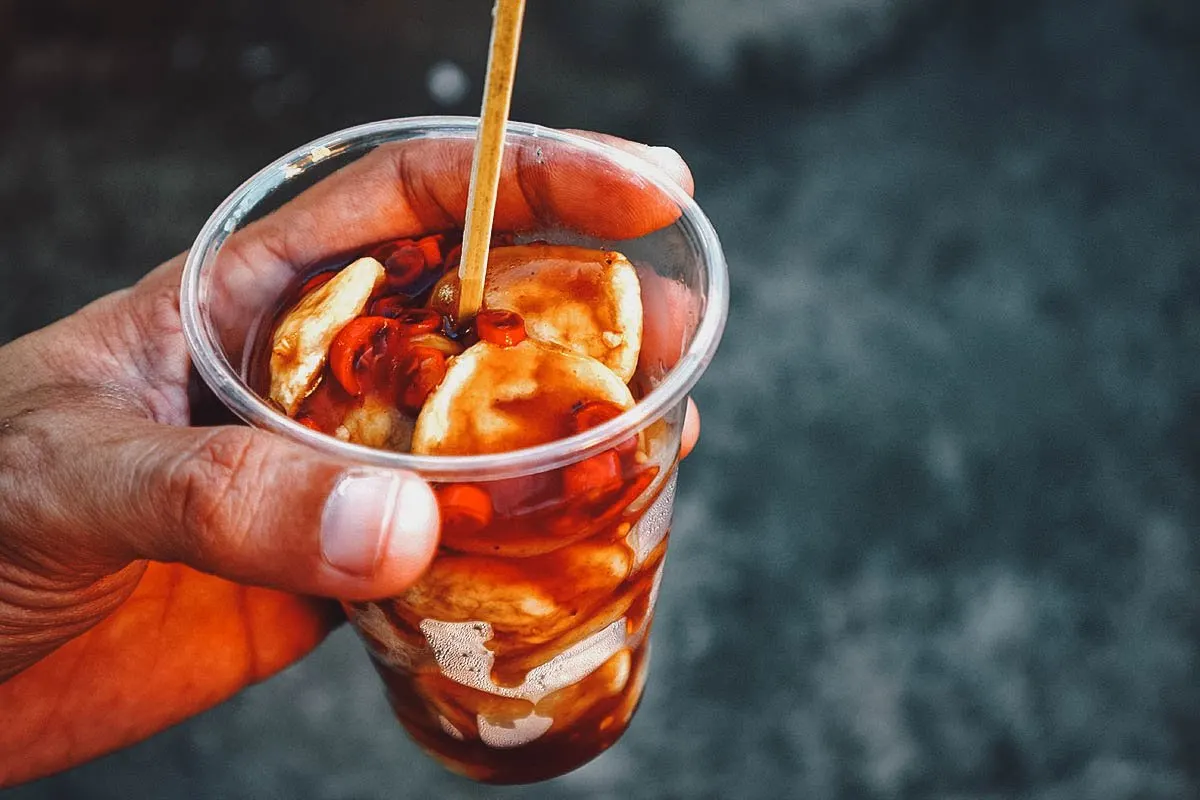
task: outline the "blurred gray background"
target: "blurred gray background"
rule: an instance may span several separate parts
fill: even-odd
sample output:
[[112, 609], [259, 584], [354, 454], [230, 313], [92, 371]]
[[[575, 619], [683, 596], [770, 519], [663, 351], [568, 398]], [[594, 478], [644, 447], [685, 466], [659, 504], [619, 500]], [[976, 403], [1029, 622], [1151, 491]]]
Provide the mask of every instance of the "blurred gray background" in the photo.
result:
[[[514, 115], [547, 124], [601, 129], [679, 149], [695, 167], [699, 197], [723, 236], [733, 273], [732, 316], [723, 349], [697, 393], [706, 417], [701, 448], [685, 467], [647, 697], [628, 735], [606, 756], [568, 777], [527, 790], [491, 790], [451, 776], [420, 754], [391, 719], [359, 644], [342, 630], [301, 666], [154, 740], [9, 794], [16, 800], [68, 797], [322, 798], [470, 797], [1190, 798], [1200, 796], [1200, 162], [1200, 5], [1193, 0], [533, 0]], [[277, 155], [321, 133], [377, 117], [477, 110], [488, 15], [487, 0], [309, 0], [172, 4], [159, 0], [0, 0], [0, 341], [46, 323], [186, 248], [208, 213], [236, 184]]]

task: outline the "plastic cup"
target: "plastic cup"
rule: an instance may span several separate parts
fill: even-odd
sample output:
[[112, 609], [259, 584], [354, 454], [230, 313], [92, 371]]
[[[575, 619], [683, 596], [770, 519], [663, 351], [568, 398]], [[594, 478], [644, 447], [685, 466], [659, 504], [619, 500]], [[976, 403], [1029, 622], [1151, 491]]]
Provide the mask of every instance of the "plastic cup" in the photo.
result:
[[[634, 408], [583, 433], [524, 450], [481, 456], [428, 457], [371, 450], [319, 434], [279, 414], [253, 390], [250, 379], [257, 336], [273, 316], [287, 287], [324, 262], [344, 261], [350, 252], [327, 252], [288, 266], [256, 264], [242, 230], [332, 173], [381, 148], [405, 148], [426, 138], [474, 138], [477, 119], [440, 117], [391, 120], [350, 128], [304, 145], [264, 168], [226, 199], [205, 224], [186, 260], [181, 300], [184, 329], [196, 370], [221, 401], [244, 421], [351, 463], [418, 472], [434, 485], [443, 510], [442, 545], [426, 577], [401, 597], [343, 604], [386, 686], [388, 699], [398, 719], [421, 746], [446, 766], [479, 781], [522, 784], [561, 775], [591, 760], [611, 745], [627, 727], [645, 687], [650, 627], [663, 569], [672, 512], [686, 396], [708, 364], [721, 337], [728, 305], [727, 271], [718, 238], [700, 208], [672, 178], [636, 156], [591, 140], [517, 122], [509, 125], [508, 151], [550, 169], [567, 159], [586, 166], [590, 179], [632, 181], [649, 203], [670, 205], [675, 222], [637, 239], [603, 240], [594, 233], [614, 229], [627, 208], [601, 203], [589, 224], [572, 228], [538, 210], [544, 224], [520, 237], [617, 249], [631, 259], [642, 275], [645, 335], [639, 377], [644, 396]], [[309, 230], [306, 242], [323, 234]]]

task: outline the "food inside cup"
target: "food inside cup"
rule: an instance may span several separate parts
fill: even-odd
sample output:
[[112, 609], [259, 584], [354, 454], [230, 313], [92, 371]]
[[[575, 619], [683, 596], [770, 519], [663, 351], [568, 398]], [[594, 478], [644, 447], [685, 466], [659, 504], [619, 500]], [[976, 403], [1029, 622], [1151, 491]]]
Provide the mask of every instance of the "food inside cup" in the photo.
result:
[[320, 272], [303, 281], [271, 328], [266, 357], [269, 401], [302, 424], [345, 441], [377, 448], [423, 455], [473, 455], [521, 449], [561, 439], [611, 418], [635, 404], [634, 383], [642, 339], [642, 305], [638, 272], [620, 252], [544, 243], [515, 245], [501, 236], [490, 251], [483, 307], [473, 320], [456, 320], [459, 247], [445, 234], [382, 243], [339, 269]]
[[[504, 783], [534, 781], [562, 774], [600, 754], [624, 731], [641, 695], [654, 597], [661, 576], [673, 493], [674, 436], [662, 420], [579, 461], [521, 477], [435, 484], [441, 515], [440, 553], [421, 580], [400, 597], [345, 605], [387, 685], [394, 711], [411, 734], [445, 764], [476, 779]], [[634, 406], [652, 382], [638, 371], [643, 341], [643, 301], [639, 273], [625, 256], [615, 251], [545, 243], [518, 244], [497, 236], [489, 255], [483, 307], [472, 320], [458, 321], [458, 237], [439, 234], [378, 244], [336, 269], [322, 270], [297, 282], [259, 344], [257, 387], [280, 412], [324, 434], [368, 447], [433, 456], [460, 456], [506, 452], [560, 440], [610, 421]]]

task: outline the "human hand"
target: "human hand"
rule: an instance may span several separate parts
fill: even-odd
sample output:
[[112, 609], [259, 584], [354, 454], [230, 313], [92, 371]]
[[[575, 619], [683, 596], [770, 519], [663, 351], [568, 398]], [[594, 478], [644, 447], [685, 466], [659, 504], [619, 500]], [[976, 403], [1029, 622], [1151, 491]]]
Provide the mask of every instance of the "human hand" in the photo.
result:
[[[0, 348], [0, 645], [0, 787], [60, 770], [150, 736], [277, 672], [310, 651], [342, 617], [335, 604], [314, 598], [364, 599], [398, 594], [418, 578], [436, 550], [438, 519], [432, 492], [409, 473], [353, 472], [305, 447], [244, 427], [190, 428], [189, 363], [178, 312], [182, 255], [161, 266], [133, 287], [102, 298], [66, 319]], [[383, 240], [462, 224], [470, 142], [442, 140], [383, 147], [242, 232], [226, 244], [249, 268], [301, 269], [327, 255]], [[671, 222], [674, 210], [647, 200], [639, 186], [619, 176], [591, 174], [569, 159], [529, 160], [516, 152], [507, 167], [518, 171], [519, 194], [503, 194], [497, 213], [497, 229], [521, 229], [547, 214], [585, 228], [599, 205], [620, 228], [598, 232], [614, 238], [639, 235]], [[663, 168], [691, 189], [687, 168], [673, 152], [616, 143]], [[690, 450], [698, 433], [698, 419], [690, 407], [683, 449]]]

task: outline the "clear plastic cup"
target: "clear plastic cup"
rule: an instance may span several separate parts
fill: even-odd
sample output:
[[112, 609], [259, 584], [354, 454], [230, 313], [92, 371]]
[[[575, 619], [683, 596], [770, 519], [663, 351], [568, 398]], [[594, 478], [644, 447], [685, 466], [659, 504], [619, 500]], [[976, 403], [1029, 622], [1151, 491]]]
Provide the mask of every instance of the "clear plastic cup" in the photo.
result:
[[[427, 575], [404, 596], [343, 604], [386, 686], [394, 713], [417, 742], [443, 764], [476, 780], [497, 783], [527, 783], [563, 774], [598, 756], [624, 732], [640, 699], [646, 678], [649, 633], [663, 568], [672, 511], [686, 397], [712, 358], [723, 330], [728, 304], [727, 271], [718, 238], [703, 212], [672, 178], [636, 156], [586, 138], [525, 124], [510, 123], [507, 149], [550, 169], [562, 158], [586, 164], [591, 177], [635, 182], [648, 199], [678, 212], [675, 222], [638, 239], [603, 240], [545, 217], [539, 229], [519, 232], [521, 238], [619, 249], [637, 266], [642, 277], [645, 338], [638, 379], [643, 396], [634, 408], [583, 433], [524, 450], [489, 455], [442, 457], [408, 455], [369, 449], [317, 433], [277, 412], [252, 389], [250, 374], [258, 337], [297, 278], [321, 267], [316, 258], [286, 267], [258, 265], [239, 244], [240, 231], [328, 175], [380, 148], [428, 138], [474, 138], [477, 119], [437, 117], [382, 121], [344, 130], [298, 148], [257, 173], [221, 204], [204, 226], [186, 260], [181, 300], [184, 329], [197, 371], [221, 401], [245, 421], [354, 464], [412, 470], [433, 483], [443, 510], [442, 545]], [[595, 209], [593, 232], [629, 209], [603, 204]], [[327, 264], [349, 253], [321, 253]]]

